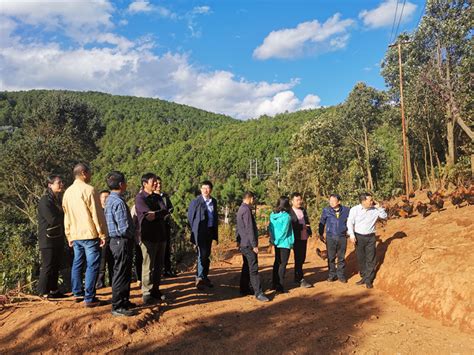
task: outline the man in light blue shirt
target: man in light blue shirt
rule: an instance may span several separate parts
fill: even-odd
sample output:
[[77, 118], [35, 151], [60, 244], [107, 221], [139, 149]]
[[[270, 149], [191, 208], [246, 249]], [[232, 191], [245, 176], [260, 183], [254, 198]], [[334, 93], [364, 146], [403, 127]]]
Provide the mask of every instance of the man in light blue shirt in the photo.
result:
[[360, 204], [351, 208], [347, 222], [347, 228], [350, 239], [356, 246], [356, 253], [360, 271], [361, 279], [355, 284], [360, 285], [365, 284], [368, 289], [373, 288], [373, 281], [375, 277], [376, 255], [376, 250], [375, 225], [378, 219], [387, 219], [387, 214], [384, 209], [380, 207], [379, 203], [375, 201], [370, 193], [364, 193], [359, 196]]

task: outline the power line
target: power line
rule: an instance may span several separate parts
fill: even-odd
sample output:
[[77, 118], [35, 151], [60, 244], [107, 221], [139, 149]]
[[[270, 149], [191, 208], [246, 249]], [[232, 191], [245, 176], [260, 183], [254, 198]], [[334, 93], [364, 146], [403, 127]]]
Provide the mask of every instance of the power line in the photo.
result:
[[415, 30], [418, 29], [419, 26], [422, 18], [423, 18], [424, 13], [425, 13], [427, 1], [424, 1], [424, 4], [422, 12], [421, 12], [415, 28]]
[[404, 7], [405, 7], [406, 0], [404, 0], [402, 6], [401, 12], [397, 26], [395, 34], [394, 40], [397, 38], [400, 24], [403, 16]]
[[398, 8], [398, 0], [396, 0], [396, 7], [393, 21], [392, 26], [390, 37], [390, 42], [389, 40], [390, 44], [392, 41], [392, 37], [393, 33], [396, 20], [397, 16]]

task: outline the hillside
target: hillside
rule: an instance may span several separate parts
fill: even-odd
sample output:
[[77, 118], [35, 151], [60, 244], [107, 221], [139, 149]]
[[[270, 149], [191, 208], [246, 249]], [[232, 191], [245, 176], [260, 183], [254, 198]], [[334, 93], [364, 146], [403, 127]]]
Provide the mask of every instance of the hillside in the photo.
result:
[[[197, 292], [193, 286], [193, 270], [184, 271], [175, 279], [166, 279], [164, 288], [169, 300], [160, 306], [139, 307], [139, 315], [126, 320], [111, 317], [109, 305], [90, 310], [71, 301], [57, 302], [25, 302], [4, 309], [0, 317], [0, 346], [5, 353], [30, 352], [102, 352], [117, 351], [121, 353], [154, 352], [227, 353], [231, 348], [234, 353], [327, 353], [331, 351], [347, 353], [453, 353], [467, 354], [474, 352], [472, 318], [472, 266], [465, 262], [463, 251], [474, 248], [471, 217], [474, 210], [474, 205], [457, 210], [450, 206], [446, 210], [422, 220], [418, 215], [406, 220], [390, 220], [385, 228], [379, 230], [380, 237], [377, 247], [379, 270], [375, 283], [375, 288], [371, 290], [354, 285], [357, 280], [354, 248], [349, 245], [347, 253], [349, 280], [347, 285], [326, 282], [327, 270], [326, 262], [316, 257], [314, 249], [323, 245], [312, 238], [310, 242], [308, 261], [305, 265], [307, 280], [315, 284], [315, 288], [305, 289], [291, 287], [288, 294], [274, 296], [273, 292], [267, 291], [273, 302], [262, 304], [258, 303], [251, 297], [238, 297], [238, 290], [241, 256], [232, 248], [221, 246], [217, 252], [227, 256], [225, 260], [213, 263], [210, 276], [216, 285], [212, 292]], [[273, 259], [266, 238], [262, 237], [259, 264], [265, 288], [269, 286]], [[132, 300], [140, 304], [140, 290], [133, 284]], [[101, 299], [110, 300], [110, 288], [99, 291]], [[291, 285], [293, 273], [291, 257], [286, 282]]]
[[168, 188], [173, 191], [177, 190], [184, 177], [190, 178], [194, 184], [204, 177], [222, 181], [232, 175], [245, 179], [247, 175], [250, 159], [258, 159], [260, 173], [272, 174], [275, 170], [275, 157], [287, 159], [292, 136], [299, 131], [302, 124], [324, 113], [327, 109], [309, 110], [245, 121], [158, 99], [111, 95], [105, 93], [40, 90], [21, 92], [5, 92], [0, 95], [0, 126], [22, 127], [25, 117], [34, 116], [36, 108], [51, 95], [59, 95], [79, 100], [88, 104], [97, 111], [103, 126], [103, 134], [100, 140], [96, 142], [99, 148], [99, 153], [92, 163], [96, 174], [94, 181], [101, 186], [105, 174], [112, 169], [123, 170], [134, 184], [138, 184], [139, 178], [145, 171], [156, 171], [169, 183]]

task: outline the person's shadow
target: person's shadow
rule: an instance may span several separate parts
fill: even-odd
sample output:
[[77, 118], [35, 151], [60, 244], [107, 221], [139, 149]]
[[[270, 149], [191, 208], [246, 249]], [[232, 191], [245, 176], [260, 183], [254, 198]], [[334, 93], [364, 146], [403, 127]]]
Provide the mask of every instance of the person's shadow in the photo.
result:
[[377, 262], [375, 272], [375, 277], [376, 277], [379, 270], [385, 259], [385, 256], [389, 246], [395, 239], [402, 239], [408, 236], [407, 235], [406, 233], [402, 231], [398, 231], [384, 241], [380, 240], [380, 236], [377, 236], [377, 242], [376, 250]]
[[[402, 231], [398, 231], [384, 241], [383, 242], [378, 234], [376, 237], [376, 262], [375, 277], [379, 270], [385, 259], [385, 256], [388, 249], [393, 240], [397, 239], [401, 239], [407, 237], [406, 233]], [[348, 249], [353, 248], [350, 252], [346, 257], [346, 273], [348, 279], [357, 274], [359, 269], [357, 259], [356, 251], [354, 247], [349, 247], [350, 243], [348, 240]]]

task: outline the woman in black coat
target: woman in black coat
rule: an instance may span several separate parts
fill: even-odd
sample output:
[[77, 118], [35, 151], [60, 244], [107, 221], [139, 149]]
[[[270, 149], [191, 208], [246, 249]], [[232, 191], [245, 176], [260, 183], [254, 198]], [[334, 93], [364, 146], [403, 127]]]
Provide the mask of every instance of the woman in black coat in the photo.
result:
[[61, 203], [61, 199], [64, 185], [60, 176], [56, 175], [48, 176], [47, 183], [47, 190], [45, 195], [41, 197], [38, 207], [38, 240], [41, 257], [41, 266], [38, 287], [38, 291], [41, 296], [47, 298], [61, 298], [66, 297], [58, 291], [58, 280], [60, 267], [64, 252], [65, 235], [64, 232], [64, 214]]

